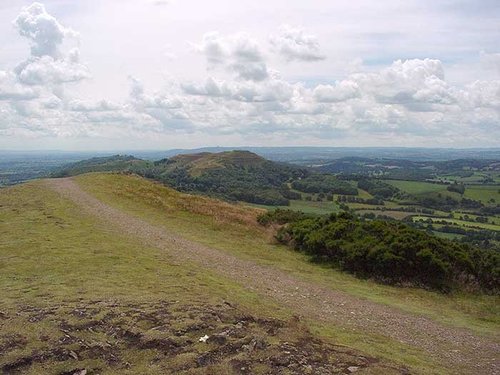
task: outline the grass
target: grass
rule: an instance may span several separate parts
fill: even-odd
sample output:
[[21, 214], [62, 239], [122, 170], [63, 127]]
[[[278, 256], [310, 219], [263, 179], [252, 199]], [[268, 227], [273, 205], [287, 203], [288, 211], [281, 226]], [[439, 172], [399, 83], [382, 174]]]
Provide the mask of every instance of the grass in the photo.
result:
[[[29, 358], [36, 352], [58, 357], [43, 361], [34, 360], [27, 374], [57, 373], [83, 367], [89, 369], [107, 368], [106, 374], [147, 374], [168, 372], [164, 360], [153, 360], [159, 356], [157, 351], [118, 344], [117, 333], [123, 330], [137, 330], [144, 333], [144, 340], [152, 334], [165, 339], [165, 333], [153, 331], [149, 316], [157, 316], [167, 307], [169, 311], [163, 322], [172, 320], [182, 322], [187, 326], [194, 322], [189, 311], [197, 311], [221, 305], [223, 301], [229, 301], [232, 306], [237, 306], [241, 314], [254, 314], [275, 319], [290, 319], [291, 315], [286, 309], [194, 264], [180, 264], [164, 252], [145, 246], [131, 238], [116, 235], [111, 228], [106, 228], [92, 218], [83, 215], [80, 209], [47, 189], [38, 181], [0, 190], [0, 287], [2, 291], [0, 302], [0, 368], [21, 358]], [[111, 365], [106, 357], [108, 347], [121, 359], [134, 364], [130, 369]], [[66, 356], [69, 349], [84, 357], [77, 361]], [[76, 328], [83, 323], [96, 325], [93, 331]], [[193, 356], [207, 350], [202, 347], [192, 349]], [[83, 347], [72, 341], [77, 338], [92, 348]], [[190, 340], [196, 342], [201, 332], [194, 331]], [[89, 314], [83, 318], [75, 315], [76, 310]], [[66, 333], [69, 342], [60, 344]], [[63, 330], [67, 333], [61, 332], [61, 326], [75, 327]], [[111, 333], [103, 331], [107, 327], [113, 329]]]
[[446, 191], [447, 186], [445, 185], [426, 182], [415, 181], [395, 180], [384, 180], [384, 182], [390, 184], [407, 193], [412, 194], [416, 194], [416, 195], [435, 192], [441, 192]]
[[[209, 215], [200, 215], [181, 210], [174, 211], [168, 206], [162, 206], [157, 202], [164, 201], [178, 200], [179, 194], [158, 184], [149, 182], [137, 177], [104, 174], [78, 176], [77, 181], [82, 187], [104, 201], [158, 225], [163, 225], [176, 231], [188, 238], [231, 253], [238, 256], [252, 259], [260, 263], [272, 265], [305, 279], [313, 281], [334, 289], [338, 289], [360, 297], [399, 308], [412, 313], [420, 314], [453, 326], [467, 327], [481, 334], [488, 334], [497, 329], [499, 321], [498, 298], [490, 296], [458, 294], [446, 295], [413, 288], [400, 288], [381, 285], [368, 280], [361, 280], [326, 266], [315, 265], [307, 261], [308, 257], [271, 242], [269, 234], [257, 226], [241, 225], [230, 220], [225, 222], [215, 220]], [[212, 200], [213, 212], [218, 212], [217, 206], [221, 204]]]
[[430, 219], [434, 222], [436, 221], [440, 222], [445, 221], [450, 224], [453, 224], [468, 228], [482, 229], [486, 229], [496, 231], [500, 231], [500, 225], [488, 223], [472, 222], [463, 220], [446, 218], [439, 217], [421, 216], [414, 216], [413, 219], [414, 221], [423, 220], [425, 221]]
[[[467, 186], [465, 191], [464, 196], [470, 199], [480, 201], [484, 204], [488, 205], [489, 204], [494, 204], [500, 203], [500, 185], [495, 186], [493, 185], [478, 185], [474, 186]], [[492, 203], [491, 201], [492, 198], [495, 201]]]
[[413, 215], [413, 213], [409, 212], [400, 211], [396, 211], [384, 210], [386, 211], [380, 210], [361, 210], [357, 211], [357, 214], [361, 215], [369, 213], [372, 213], [376, 215], [382, 215], [390, 217], [399, 220], [401, 220], [409, 216]]
[[372, 195], [366, 191], [358, 188], [358, 197], [361, 198], [365, 199], [369, 199], [373, 198], [373, 195]]
[[[274, 302], [250, 292], [241, 286], [192, 264], [180, 264], [164, 252], [144, 246], [133, 239], [117, 235], [114, 231], [82, 213], [77, 207], [43, 187], [41, 181], [32, 183], [0, 190], [0, 285], [2, 292], [0, 312], [17, 317], [9, 320], [9, 326], [3, 325], [0, 313], [0, 347], [2, 337], [22, 332], [29, 338], [28, 346], [9, 352], [0, 362], [43, 348], [45, 344], [39, 338], [49, 336], [49, 342], [60, 340], [61, 334], [58, 323], [62, 320], [74, 325], [81, 321], [72, 315], [76, 308], [86, 307], [97, 311], [88, 320], [106, 321], [109, 312], [125, 318], [109, 318], [111, 326], [119, 329], [144, 328], [147, 337], [163, 334], [151, 331], [152, 326], [137, 318], [139, 309], [143, 314], [157, 316], [163, 307], [155, 307], [160, 300], [174, 306], [169, 319], [191, 326], [190, 310], [220, 305], [225, 299], [247, 314], [289, 320], [291, 312]], [[285, 270], [303, 279], [434, 319], [453, 326], [467, 327], [480, 334], [488, 335], [498, 329], [498, 298], [460, 294], [448, 296], [417, 289], [390, 287], [355, 278], [327, 267], [310, 263], [305, 256], [273, 243], [269, 231], [257, 224], [254, 219], [262, 211], [256, 208], [237, 206], [206, 198], [182, 194], [138, 177], [112, 174], [90, 174], [77, 177], [76, 181], [86, 190], [106, 202], [157, 225], [168, 227], [189, 238], [244, 258]], [[413, 348], [380, 336], [353, 331], [349, 328], [308, 320], [308, 327], [325, 340], [353, 347], [371, 355], [406, 364], [421, 373], [446, 373], [440, 364], [429, 360], [425, 354]], [[121, 355], [135, 366], [130, 369], [112, 369], [106, 373], [165, 373], [165, 368], [152, 364], [158, 355], [154, 350], [140, 351], [124, 346]], [[77, 330], [70, 335], [99, 342], [105, 339], [104, 333]], [[106, 360], [99, 357], [80, 361], [78, 365], [96, 368], [106, 367]], [[54, 314], [32, 325], [33, 314], [29, 308]], [[71, 363], [52, 361], [50, 370], [69, 371]], [[35, 363], [32, 373], [47, 373], [47, 368]], [[204, 350], [198, 344], [194, 344], [193, 355]], [[372, 373], [388, 374], [387, 369], [373, 369]], [[176, 357], [176, 361], [190, 361], [194, 358]], [[195, 341], [201, 332], [195, 330], [191, 339]], [[292, 340], [292, 335], [281, 340]]]
[[437, 231], [432, 231], [434, 235], [441, 238], [448, 239], [450, 240], [463, 238], [464, 236], [460, 234], [450, 233], [443, 232]]
[[297, 200], [291, 200], [289, 206], [277, 206], [259, 205], [253, 204], [243, 203], [243, 205], [247, 206], [273, 210], [278, 208], [295, 210], [300, 211], [311, 214], [316, 214], [321, 215], [339, 211], [339, 207], [336, 203], [329, 201], [323, 201], [319, 202], [315, 201]]

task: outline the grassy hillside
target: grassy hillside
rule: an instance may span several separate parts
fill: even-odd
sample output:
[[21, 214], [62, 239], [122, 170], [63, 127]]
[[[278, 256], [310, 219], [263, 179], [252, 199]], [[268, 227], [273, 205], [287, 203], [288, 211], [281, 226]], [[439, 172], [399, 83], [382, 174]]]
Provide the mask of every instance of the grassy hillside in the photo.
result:
[[58, 169], [52, 173], [52, 177], [68, 177], [91, 172], [122, 171], [135, 170], [145, 168], [150, 164], [146, 161], [142, 160], [130, 155], [115, 155], [108, 157], [97, 157], [68, 164]]
[[[133, 238], [117, 234], [114, 228], [85, 215], [78, 207], [49, 190], [39, 181], [0, 191], [0, 276], [3, 295], [0, 305], [0, 367], [14, 364], [35, 374], [55, 369], [56, 373], [80, 368], [93, 369], [91, 373], [164, 373], [170, 371], [196, 373], [242, 373], [241, 368], [252, 369], [251, 373], [265, 373], [296, 347], [303, 347], [310, 359], [319, 354], [336, 362], [339, 371], [346, 372], [346, 364], [360, 366], [360, 373], [390, 374], [395, 370], [384, 363], [391, 361], [408, 366], [414, 371], [424, 373], [449, 373], [444, 364], [429, 358], [427, 354], [414, 347], [375, 333], [355, 330], [349, 325], [344, 326], [305, 318], [299, 323], [291, 317], [291, 311], [241, 285], [191, 263], [184, 263]], [[396, 288], [358, 279], [325, 266], [309, 263], [306, 256], [272, 242], [271, 233], [255, 221], [261, 209], [233, 205], [208, 198], [179, 193], [160, 184], [131, 175], [97, 173], [78, 176], [74, 179], [81, 187], [104, 202], [160, 227], [164, 227], [188, 238], [244, 259], [285, 271], [299, 279], [426, 318], [451, 327], [466, 327], [480, 336], [493, 337], [500, 323], [497, 297], [462, 294], [445, 295], [411, 288]], [[222, 355], [220, 342], [199, 343], [197, 339], [207, 333], [211, 336], [227, 329], [236, 330], [242, 337], [231, 337], [222, 347], [232, 349]], [[242, 346], [263, 338], [267, 338], [266, 349], [248, 353]], [[358, 350], [379, 359], [368, 366], [360, 362]], [[348, 346], [356, 350], [331, 347], [331, 342]], [[300, 367], [298, 374], [311, 370]]]
[[[315, 335], [285, 309], [231, 281], [191, 263], [180, 263], [166, 252], [145, 245], [134, 238], [117, 234], [113, 228], [83, 213], [81, 209], [44, 186], [43, 180], [0, 190], [0, 287], [2, 291], [0, 302], [0, 368], [3, 373], [50, 374], [79, 374], [84, 369], [90, 374], [248, 373], [263, 374], [285, 365], [295, 370], [290, 373], [318, 373], [320, 366], [330, 372], [346, 372], [348, 366], [355, 366], [367, 373], [380, 374], [396, 373], [395, 367], [355, 351], [332, 345], [329, 340]], [[176, 194], [174, 202], [165, 195], [149, 194], [139, 202], [152, 207], [171, 203], [170, 214], [184, 212], [193, 217], [211, 217], [216, 222], [242, 225], [252, 219], [257, 211], [245, 211], [222, 204], [224, 213], [214, 215], [210, 202], [203, 198], [192, 200]], [[132, 176], [83, 176], [87, 183], [110, 183], [108, 194], [123, 187], [125, 181], [141, 181], [142, 187], [137, 193], [141, 195], [158, 186]], [[198, 341], [205, 333], [213, 337], [205, 343]]]
[[[165, 187], [134, 176], [100, 174], [78, 176], [77, 181], [82, 187], [107, 203], [131, 213], [150, 222], [176, 231], [186, 237], [238, 256], [281, 269], [302, 279], [373, 301], [432, 319], [454, 327], [467, 327], [480, 334], [489, 335], [499, 327], [498, 297], [458, 293], [447, 295], [410, 288], [399, 288], [381, 285], [368, 280], [360, 280], [346, 274], [333, 270], [329, 267], [309, 263], [305, 255], [288, 250], [284, 247], [271, 242], [269, 233], [260, 226], [243, 224], [231, 219], [227, 220], [221, 217], [222, 203], [204, 198], [183, 195]], [[387, 356], [419, 368], [427, 369], [427, 373], [433, 373], [429, 369], [436, 365], [425, 356], [416, 352], [400, 343], [366, 333], [361, 334], [350, 330], [332, 330], [312, 322], [323, 334], [330, 335], [344, 344], [350, 345], [376, 355]], [[172, 201], [195, 201], [201, 198], [210, 208], [201, 213], [173, 207]], [[234, 208], [251, 219], [259, 213], [251, 208]]]
[[153, 162], [148, 162], [129, 156], [118, 156], [90, 159], [69, 165], [54, 173], [54, 177], [72, 176], [84, 173], [109, 171], [122, 172], [132, 172], [163, 183], [178, 190], [196, 192], [228, 200], [270, 205], [287, 205], [293, 196], [285, 182], [305, 176], [308, 172], [302, 168], [286, 164], [269, 161], [253, 153], [246, 151], [228, 151], [220, 153], [205, 153], [181, 155]]

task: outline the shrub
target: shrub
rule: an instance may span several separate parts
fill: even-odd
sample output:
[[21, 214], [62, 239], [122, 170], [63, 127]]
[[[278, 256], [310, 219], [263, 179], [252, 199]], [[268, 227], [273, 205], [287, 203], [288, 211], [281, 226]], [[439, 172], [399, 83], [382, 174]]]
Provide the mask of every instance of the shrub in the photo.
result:
[[327, 262], [361, 277], [372, 277], [379, 280], [392, 283], [411, 283], [418, 286], [446, 291], [456, 287], [465, 288], [471, 286], [465, 284], [464, 280], [472, 280], [484, 290], [496, 293], [500, 285], [500, 253], [438, 238], [425, 232], [410, 227], [400, 222], [375, 220], [371, 221], [362, 221], [347, 213], [318, 218], [301, 218], [289, 221], [288, 225], [280, 229], [277, 238], [299, 250], [311, 255], [315, 261]]

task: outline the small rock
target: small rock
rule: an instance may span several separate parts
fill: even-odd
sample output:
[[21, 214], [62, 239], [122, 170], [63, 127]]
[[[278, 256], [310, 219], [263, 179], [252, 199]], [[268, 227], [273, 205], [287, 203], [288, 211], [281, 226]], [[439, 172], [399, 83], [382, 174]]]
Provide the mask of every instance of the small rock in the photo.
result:
[[359, 369], [359, 367], [357, 366], [351, 366], [346, 369], [351, 373], [357, 372]]
[[203, 342], [206, 343], [209, 338], [209, 336], [207, 335], [205, 335], [199, 338], [199, 342]]
[[69, 356], [76, 360], [78, 360], [78, 355], [73, 351], [69, 351]]
[[290, 360], [288, 357], [284, 356], [276, 356], [270, 358], [272, 364], [276, 366], [289, 366], [290, 362]]
[[256, 339], [254, 339], [254, 345], [255, 349], [261, 350], [265, 349], [268, 345], [266, 341], [264, 339], [258, 338]]

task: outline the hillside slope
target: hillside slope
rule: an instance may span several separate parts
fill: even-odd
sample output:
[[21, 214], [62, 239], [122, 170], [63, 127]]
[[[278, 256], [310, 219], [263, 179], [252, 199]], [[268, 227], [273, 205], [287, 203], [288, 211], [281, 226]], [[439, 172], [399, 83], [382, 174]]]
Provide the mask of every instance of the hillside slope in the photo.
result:
[[227, 200], [270, 205], [288, 205], [290, 192], [286, 182], [302, 177], [308, 174], [306, 169], [282, 163], [273, 162], [247, 151], [229, 151], [220, 153], [206, 153], [179, 155], [174, 157], [153, 162], [148, 162], [129, 156], [118, 156], [90, 159], [69, 165], [54, 173], [52, 177], [59, 177], [72, 176], [89, 172], [113, 171], [118, 172], [131, 172], [163, 183], [180, 191], [197, 192]]
[[73, 176], [85, 173], [94, 172], [108, 172], [112, 171], [116, 172], [147, 168], [148, 162], [134, 157], [130, 155], [113, 155], [115, 156], [103, 157], [96, 157], [68, 164], [58, 169], [51, 174], [51, 177], [64, 177]]
[[[39, 181], [0, 190], [0, 286], [2, 293], [0, 304], [0, 368], [3, 374], [163, 374], [167, 373], [206, 374], [278, 374], [286, 367], [291, 374], [314, 373], [347, 373], [349, 368], [372, 374], [395, 374], [401, 372], [400, 367], [354, 350], [333, 345], [331, 341], [312, 333], [306, 324], [293, 317], [287, 309], [235, 282], [200, 265], [177, 256], [178, 245], [171, 241], [158, 247], [155, 240], [147, 241], [131, 232], [125, 233], [118, 223], [109, 222], [96, 215], [65, 187], [66, 180], [60, 179], [50, 182]], [[161, 203], [171, 204], [171, 212], [189, 212], [199, 217], [205, 216], [217, 217], [222, 222], [235, 222], [241, 225], [252, 219], [252, 213], [222, 203], [225, 213], [214, 216], [207, 198], [193, 199], [198, 205], [190, 206], [191, 200], [171, 194], [180, 200], [167, 200]], [[102, 210], [108, 206], [88, 196]], [[148, 196], [153, 201], [166, 197]], [[206, 335], [210, 336], [206, 342], [199, 340]], [[114, 180], [115, 188], [121, 180]]]
[[[50, 284], [49, 296], [55, 290], [65, 294], [58, 286], [69, 283], [69, 294], [82, 290], [100, 300], [124, 296], [132, 301], [151, 298], [157, 300], [167, 293], [176, 301], [193, 301], [192, 293], [196, 294], [197, 306], [211, 303], [205, 301], [221, 296], [232, 305], [254, 316], [282, 320], [294, 313], [302, 316], [302, 322], [325, 340], [343, 344], [364, 352], [363, 357], [385, 358], [411, 367], [412, 371], [426, 373], [453, 373], [490, 372], [496, 368], [495, 355], [498, 350], [498, 297], [463, 295], [446, 296], [419, 290], [388, 287], [361, 280], [307, 262], [305, 256], [270, 243], [266, 229], [256, 224], [255, 218], [260, 211], [195, 196], [185, 195], [138, 177], [112, 174], [81, 175], [73, 180], [61, 179], [50, 181], [50, 185], [65, 198], [58, 203], [73, 207], [70, 218], [74, 220], [84, 217], [97, 223], [91, 228], [74, 221], [63, 229], [74, 248], [90, 259], [96, 254], [111, 255], [107, 262], [118, 262], [117, 267], [99, 269], [104, 264], [97, 264], [89, 270], [90, 263], [77, 257], [62, 273], [47, 279], [54, 271], [36, 274], [34, 280], [45, 280], [36, 292], [43, 296]], [[63, 242], [48, 242], [41, 248], [48, 254], [57, 249], [58, 256], [71, 246]], [[21, 280], [7, 289], [14, 304], [24, 286], [34, 282]], [[33, 207], [23, 221], [32, 220], [34, 210], [47, 211], [38, 199], [31, 198]], [[132, 277], [133, 283], [125, 282], [122, 288], [107, 281], [116, 276]], [[46, 212], [64, 225], [68, 214]], [[141, 359], [144, 354], [133, 353], [135, 361], [154, 373]], [[83, 234], [89, 232], [96, 236], [108, 235], [90, 243]], [[130, 258], [120, 256], [123, 249], [134, 248], [135, 254]], [[23, 301], [32, 305], [42, 302], [36, 294]], [[12, 210], [22, 197], [18, 195], [16, 200], [4, 200]], [[43, 201], [52, 202], [45, 194], [54, 195], [37, 185], [43, 194]], [[154, 281], [141, 284], [144, 271]], [[4, 248], [12, 247], [11, 237], [5, 236]], [[163, 253], [173, 264], [158, 261]], [[147, 266], [141, 259], [145, 256], [154, 262]], [[82, 287], [71, 286], [83, 277]], [[200, 329], [191, 339], [203, 334], [206, 330]], [[383, 367], [378, 373], [389, 373], [393, 371]], [[205, 348], [200, 343], [193, 356]], [[142, 333], [149, 337], [158, 328]], [[127, 322], [137, 329], [141, 322]], [[38, 221], [40, 230], [45, 224], [45, 219]], [[281, 366], [275, 363], [271, 367], [277, 372]], [[172, 278], [163, 273], [173, 269]], [[128, 259], [133, 262], [133, 269], [128, 269]], [[90, 302], [83, 292], [84, 305]], [[142, 307], [133, 307], [148, 311], [147, 303]], [[196, 293], [199, 276], [200, 296]], [[125, 287], [137, 290], [128, 294]], [[31, 254], [21, 262], [31, 261]], [[76, 277], [67, 271], [74, 268]], [[346, 367], [339, 366], [338, 371], [346, 371]], [[51, 264], [55, 258], [50, 257], [46, 260]], [[98, 250], [104, 245], [107, 249], [103, 252]], [[100, 272], [107, 273], [101, 280]], [[201, 366], [195, 361], [190, 366]], [[61, 309], [56, 315], [65, 315]], [[296, 349], [283, 349], [291, 353]], [[39, 239], [29, 238], [28, 243]], [[211, 329], [209, 336], [217, 332]]]

